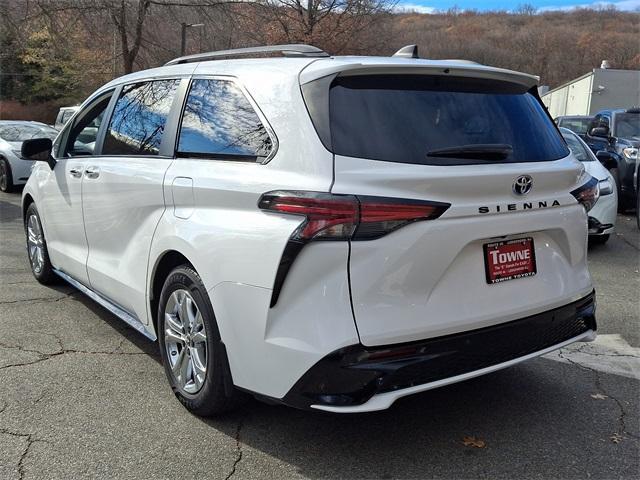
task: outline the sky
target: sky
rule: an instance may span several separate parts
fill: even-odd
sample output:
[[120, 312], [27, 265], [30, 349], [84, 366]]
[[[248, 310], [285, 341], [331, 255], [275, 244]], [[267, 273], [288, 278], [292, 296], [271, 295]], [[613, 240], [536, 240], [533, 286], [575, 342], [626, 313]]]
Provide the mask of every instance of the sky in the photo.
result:
[[398, 4], [399, 9], [406, 9], [424, 13], [431, 13], [437, 10], [447, 10], [455, 5], [460, 9], [471, 9], [483, 11], [492, 10], [515, 10], [519, 4], [530, 4], [540, 11], [555, 10], [570, 10], [577, 7], [598, 8], [607, 7], [613, 5], [619, 10], [624, 11], [640, 11], [640, 0], [521, 0], [510, 1], [506, 0], [400, 0]]

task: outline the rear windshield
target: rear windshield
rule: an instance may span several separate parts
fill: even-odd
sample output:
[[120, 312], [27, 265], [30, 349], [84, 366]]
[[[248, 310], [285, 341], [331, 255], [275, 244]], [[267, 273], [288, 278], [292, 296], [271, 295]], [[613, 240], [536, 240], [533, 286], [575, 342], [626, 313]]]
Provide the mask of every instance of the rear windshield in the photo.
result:
[[[329, 96], [329, 108], [331, 147], [334, 153], [347, 156], [403, 163], [441, 165], [455, 165], [494, 162], [525, 162], [554, 160], [567, 156], [569, 152], [555, 126], [536, 97], [518, 85], [506, 82], [458, 77], [415, 75], [368, 75], [337, 77], [332, 83]], [[484, 148], [501, 147], [501, 156], [468, 154], [469, 146], [473, 152]], [[454, 154], [438, 155], [436, 150], [455, 149], [466, 147], [467, 154]]]
[[583, 162], [587, 162], [596, 160], [595, 158], [588, 148], [577, 136], [572, 133], [563, 133], [562, 134], [569, 148], [573, 154], [575, 158]]
[[591, 121], [591, 117], [587, 117], [583, 118], [563, 118], [559, 120], [558, 125], [561, 127], [567, 128], [574, 132], [578, 134], [586, 134], [589, 125]]
[[640, 138], [640, 113], [617, 113], [615, 116], [614, 135], [625, 138], [632, 138], [636, 137]]

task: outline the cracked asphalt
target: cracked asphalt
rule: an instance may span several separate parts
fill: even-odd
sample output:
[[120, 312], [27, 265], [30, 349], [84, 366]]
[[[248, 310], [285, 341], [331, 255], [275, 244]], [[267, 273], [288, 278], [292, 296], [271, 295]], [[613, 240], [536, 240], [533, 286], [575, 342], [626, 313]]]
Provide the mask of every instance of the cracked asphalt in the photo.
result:
[[[344, 416], [269, 406], [251, 400], [235, 413], [222, 418], [204, 420], [188, 414], [170, 392], [156, 346], [78, 292], [62, 284], [54, 289], [38, 285], [29, 271], [20, 216], [19, 194], [0, 194], [0, 466], [0, 479], [151, 478], [277, 478], [448, 478], [577, 478], [637, 478], [640, 474], [640, 379], [640, 236], [631, 215], [618, 217], [618, 234], [606, 245], [590, 249], [590, 265], [598, 294], [599, 340], [592, 344], [580, 344], [500, 372], [400, 400], [387, 412]], [[465, 436], [484, 441], [484, 448], [464, 445]]]

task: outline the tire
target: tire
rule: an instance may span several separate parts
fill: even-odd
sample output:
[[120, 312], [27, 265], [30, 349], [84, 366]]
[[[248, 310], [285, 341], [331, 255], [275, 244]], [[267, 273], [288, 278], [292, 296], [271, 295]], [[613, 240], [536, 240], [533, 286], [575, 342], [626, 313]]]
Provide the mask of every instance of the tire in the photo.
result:
[[15, 188], [13, 182], [11, 167], [8, 161], [4, 158], [0, 158], [0, 191], [8, 193], [13, 192]]
[[618, 210], [617, 208], [618, 213], [624, 213], [630, 206], [627, 198], [622, 195], [621, 186], [619, 178], [619, 172], [618, 168], [611, 168], [610, 173], [614, 179], [616, 187], [617, 194], [618, 200]]
[[603, 245], [604, 244], [609, 240], [610, 236], [610, 234], [606, 234], [604, 235], [593, 235], [589, 237], [589, 242], [593, 244], [599, 245]]
[[225, 348], [222, 342], [212, 306], [205, 288], [198, 274], [189, 266], [176, 267], [165, 280], [159, 302], [158, 315], [158, 336], [160, 351], [168, 380], [174, 393], [178, 399], [188, 410], [196, 415], [206, 417], [229, 411], [239, 404], [242, 396], [233, 386]]
[[640, 230], [640, 187], [636, 193], [636, 225], [638, 226], [638, 230]]
[[58, 278], [54, 272], [48, 253], [46, 241], [40, 218], [35, 203], [31, 203], [28, 208], [25, 217], [24, 224], [27, 247], [27, 252], [32, 273], [39, 283], [46, 285], [54, 284]]

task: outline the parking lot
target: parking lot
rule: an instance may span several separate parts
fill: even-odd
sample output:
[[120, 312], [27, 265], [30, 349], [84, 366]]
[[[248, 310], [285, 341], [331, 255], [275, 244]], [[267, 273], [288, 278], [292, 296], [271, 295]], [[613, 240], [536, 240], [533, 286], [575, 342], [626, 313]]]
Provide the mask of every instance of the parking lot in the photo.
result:
[[590, 265], [598, 294], [599, 339], [594, 343], [578, 345], [484, 377], [403, 399], [386, 412], [345, 416], [270, 406], [254, 401], [224, 418], [205, 420], [190, 415], [176, 400], [168, 386], [156, 347], [105, 310], [68, 286], [49, 288], [38, 285], [30, 273], [24, 245], [19, 194], [0, 194], [0, 471], [0, 479], [61, 478], [499, 478], [637, 478], [639, 467], [640, 329], [640, 236], [632, 215], [618, 215], [618, 233], [605, 245], [590, 249]]

